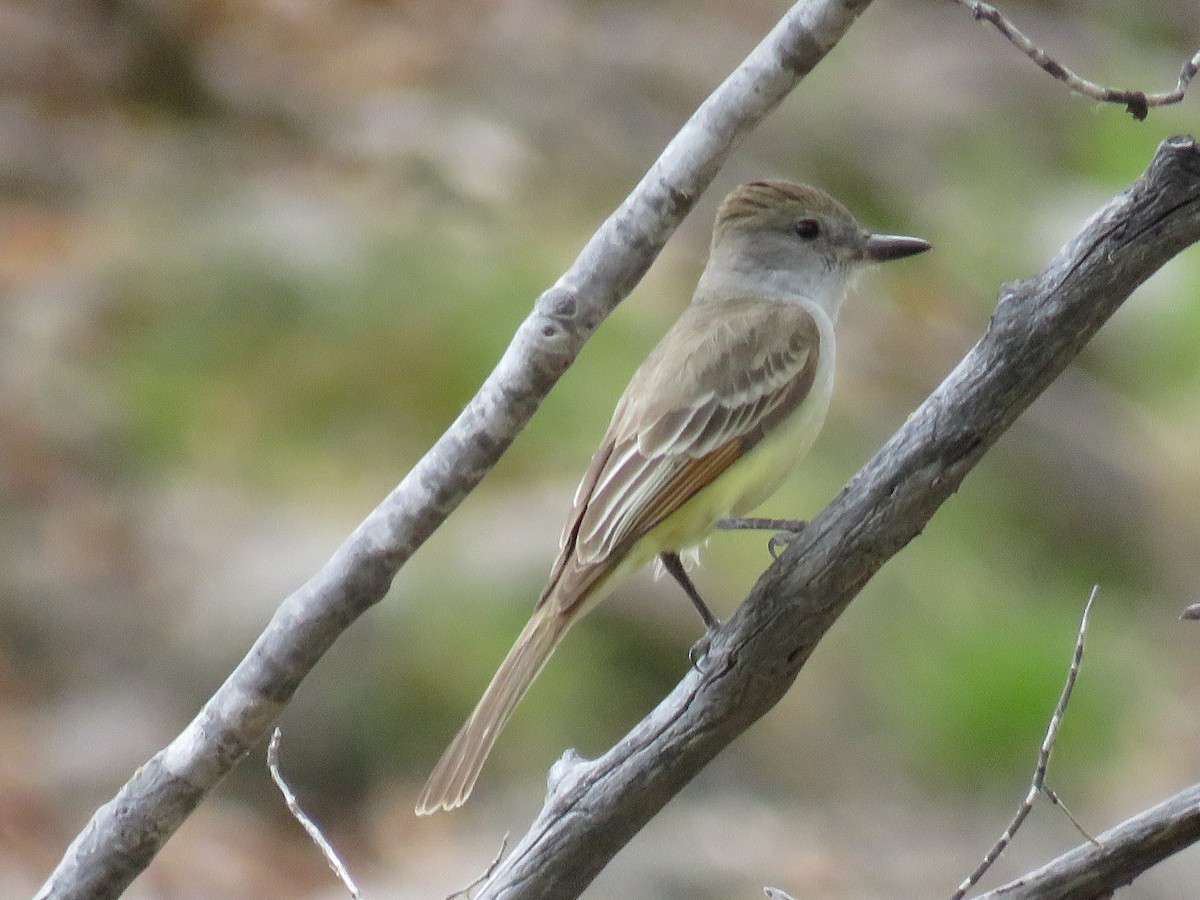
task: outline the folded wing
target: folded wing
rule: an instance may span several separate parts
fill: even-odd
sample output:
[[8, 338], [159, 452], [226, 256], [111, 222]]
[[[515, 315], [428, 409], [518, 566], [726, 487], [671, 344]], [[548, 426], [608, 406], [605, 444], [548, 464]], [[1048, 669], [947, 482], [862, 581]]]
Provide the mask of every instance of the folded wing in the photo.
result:
[[799, 304], [768, 304], [751, 300], [723, 305], [719, 310], [691, 306], [637, 372], [619, 402], [610, 427], [580, 485], [563, 536], [561, 551], [541, 602], [553, 595], [565, 608], [576, 603], [641, 538], [724, 472], [805, 401], [814, 381], [820, 350], [820, 331], [811, 313]]

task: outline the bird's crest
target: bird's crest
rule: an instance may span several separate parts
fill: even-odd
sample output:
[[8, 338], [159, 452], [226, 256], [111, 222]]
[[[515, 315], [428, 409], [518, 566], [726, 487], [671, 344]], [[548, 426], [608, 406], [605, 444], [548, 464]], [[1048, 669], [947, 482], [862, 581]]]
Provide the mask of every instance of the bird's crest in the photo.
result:
[[812, 186], [777, 180], [764, 180], [744, 184], [735, 189], [725, 198], [718, 211], [716, 222], [718, 226], [733, 220], [755, 216], [767, 211], [791, 211], [831, 215], [841, 218], [851, 219], [850, 214], [843, 205], [823, 191]]

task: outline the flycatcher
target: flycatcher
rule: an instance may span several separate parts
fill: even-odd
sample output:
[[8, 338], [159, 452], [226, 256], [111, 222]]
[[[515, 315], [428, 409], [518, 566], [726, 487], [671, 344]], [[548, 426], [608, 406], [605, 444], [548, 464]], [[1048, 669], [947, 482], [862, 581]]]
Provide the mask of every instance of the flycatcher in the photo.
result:
[[736, 188], [721, 204], [716, 219], [709, 259], [690, 304], [636, 372], [618, 402], [611, 423], [576, 492], [550, 576], [533, 613], [475, 709], [434, 768], [417, 801], [417, 814], [456, 808], [466, 800], [502, 727], [569, 627], [593, 609], [616, 580], [659, 557], [701, 609], [702, 604], [683, 571], [678, 553], [703, 541], [724, 517], [745, 515], [771, 495], [811, 446], [827, 414], [834, 374], [834, 324], [854, 273], [867, 264], [906, 257], [929, 249], [929, 243], [913, 237], [871, 234], [838, 202], [817, 188], [780, 181], [758, 181]]

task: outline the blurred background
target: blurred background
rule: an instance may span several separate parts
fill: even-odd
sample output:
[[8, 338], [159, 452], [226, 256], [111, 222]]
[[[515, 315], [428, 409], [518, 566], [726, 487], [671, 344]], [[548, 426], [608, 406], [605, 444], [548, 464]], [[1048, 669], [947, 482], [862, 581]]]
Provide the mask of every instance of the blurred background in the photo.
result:
[[[93, 810], [192, 718], [289, 592], [304, 582], [437, 437], [498, 359], [515, 327], [693, 110], [788, 8], [766, 0], [460, 0], [6, 0], [0, 21], [0, 895], [31, 893]], [[468, 807], [421, 821], [410, 812], [420, 785], [526, 619], [552, 560], [571, 494], [627, 377], [681, 309], [704, 262], [714, 204], [734, 184], [764, 175], [812, 181], [839, 195], [870, 227], [924, 236], [936, 251], [865, 277], [841, 320], [838, 385], [828, 423], [803, 472], [762, 514], [810, 517], [879, 446], [983, 332], [1001, 283], [1035, 273], [1098, 205], [1132, 182], [1165, 136], [1200, 128], [1196, 95], [1144, 121], [1073, 96], [959, 7], [931, 2], [875, 3], [820, 67], [738, 151], [630, 300], [605, 323], [499, 466], [398, 576], [388, 599], [352, 628], [304, 684], [283, 720], [283, 769], [372, 899], [441, 896], [470, 882], [539, 809], [547, 767], [568, 746], [597, 755], [644, 715], [684, 672], [700, 623], [672, 584], [637, 578], [571, 635], [505, 732]], [[872, 580], [815, 654], [788, 697], [669, 806], [593, 885], [588, 897], [754, 898], [767, 883], [804, 898], [918, 898], [950, 893], [1004, 827], [1026, 789], [1090, 588], [1101, 585], [1085, 664], [1049, 778], [1083, 824], [1096, 833], [1200, 777], [1200, 631], [1177, 618], [1200, 590], [1200, 250], [1190, 249], [1146, 285], [982, 463], [921, 536]], [[344, 896], [269, 784], [261, 750], [243, 764], [182, 828], [127, 896], [138, 898], [330, 898]], [[1007, 2], [1004, 6], [1035, 39], [1085, 75], [1113, 86], [1165, 90], [1200, 43], [1200, 7], [1191, 0]], [[769, 561], [764, 534], [715, 537], [696, 579], [721, 615], [728, 615]], [[987, 883], [999, 884], [1081, 840], [1063, 815], [1039, 808]], [[1154, 900], [1195, 897], [1200, 850], [1188, 850], [1121, 895]]]

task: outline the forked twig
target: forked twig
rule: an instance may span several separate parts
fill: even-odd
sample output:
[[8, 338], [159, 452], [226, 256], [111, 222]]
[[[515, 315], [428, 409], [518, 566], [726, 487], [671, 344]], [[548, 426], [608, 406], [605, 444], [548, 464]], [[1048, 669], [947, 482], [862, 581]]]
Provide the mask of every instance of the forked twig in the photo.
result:
[[1077, 93], [1099, 102], [1123, 104], [1131, 115], [1140, 122], [1146, 118], [1150, 108], [1178, 103], [1182, 100], [1190, 82], [1200, 69], [1200, 51], [1184, 63], [1175, 87], [1169, 91], [1152, 94], [1137, 90], [1115, 90], [1085, 79], [1059, 62], [1035, 44], [1009, 19], [992, 4], [978, 0], [953, 0], [969, 10], [976, 19], [989, 22], [1011, 43], [1042, 69]]
[[279, 746], [281, 739], [281, 728], [275, 727], [267, 747], [267, 763], [271, 777], [283, 796], [286, 806], [324, 856], [327, 863], [355, 900], [363, 900], [363, 897], [342, 861], [316, 825], [301, 808], [295, 795], [282, 776], [279, 766]]
[[1033, 779], [1027, 794], [1009, 825], [978, 866], [962, 883], [952, 896], [951, 900], [962, 900], [966, 893], [982, 878], [1011, 842], [1017, 831], [1031, 811], [1038, 794], [1044, 794], [1055, 805], [1061, 808], [1084, 838], [1102, 850], [1100, 843], [1086, 831], [1053, 790], [1045, 785], [1045, 781], [1050, 757], [1066, 708], [1070, 700], [1083, 657], [1086, 631], [1091, 610], [1099, 589], [1097, 584], [1092, 590], [1085, 606], [1078, 633], [1072, 660], [1062, 692], [1052, 715], [1040, 749]]

